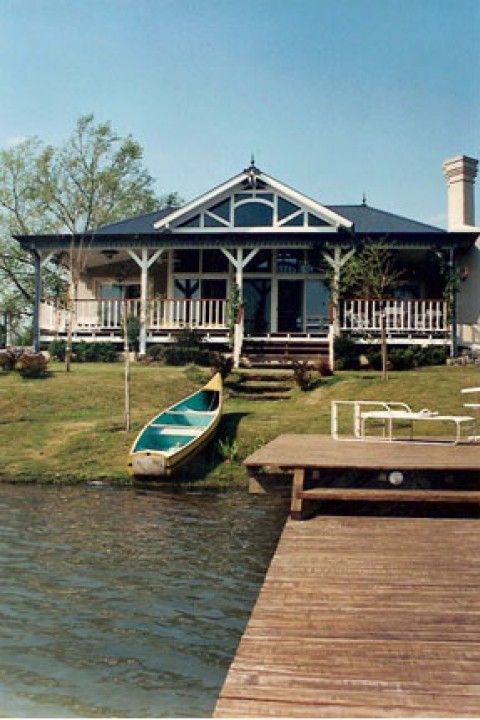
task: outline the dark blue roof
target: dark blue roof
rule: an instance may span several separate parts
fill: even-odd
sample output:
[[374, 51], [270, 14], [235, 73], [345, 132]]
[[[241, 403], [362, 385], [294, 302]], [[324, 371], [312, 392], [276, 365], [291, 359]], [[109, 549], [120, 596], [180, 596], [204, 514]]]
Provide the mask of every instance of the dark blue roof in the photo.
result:
[[327, 206], [333, 211], [354, 223], [355, 232], [360, 233], [440, 233], [447, 232], [440, 228], [409, 219], [398, 215], [365, 205], [333, 205]]
[[161, 219], [175, 210], [176, 208], [170, 207], [162, 209], [111, 224], [102, 226], [95, 230], [95, 235], [102, 234], [112, 235], [119, 234], [135, 234], [150, 233], [154, 232], [154, 223]]
[[[363, 234], [374, 233], [442, 233], [447, 231], [440, 228], [406, 218], [365, 205], [333, 205], [327, 206], [333, 211], [354, 223], [355, 232]], [[154, 224], [177, 208], [169, 207], [98, 228], [95, 232], [96, 235], [124, 235], [132, 235], [155, 232]]]

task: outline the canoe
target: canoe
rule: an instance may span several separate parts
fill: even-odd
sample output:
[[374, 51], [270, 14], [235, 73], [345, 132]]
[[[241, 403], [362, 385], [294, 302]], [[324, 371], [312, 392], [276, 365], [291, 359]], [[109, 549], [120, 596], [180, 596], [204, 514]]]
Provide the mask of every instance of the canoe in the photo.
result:
[[221, 375], [217, 373], [203, 388], [168, 408], [151, 420], [141, 431], [136, 438], [130, 451], [128, 467], [130, 475], [139, 476], [167, 476], [198, 453], [213, 437], [221, 418], [223, 395], [223, 384]]

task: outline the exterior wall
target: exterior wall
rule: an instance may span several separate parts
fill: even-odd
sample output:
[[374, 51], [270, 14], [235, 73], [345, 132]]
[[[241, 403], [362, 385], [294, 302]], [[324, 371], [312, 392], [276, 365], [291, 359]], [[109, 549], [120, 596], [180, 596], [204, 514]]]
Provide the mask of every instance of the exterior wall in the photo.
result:
[[460, 343], [466, 345], [478, 345], [480, 348], [480, 236], [473, 248], [462, 263], [462, 266], [468, 268], [468, 277], [461, 283], [458, 296], [458, 315], [459, 335]]

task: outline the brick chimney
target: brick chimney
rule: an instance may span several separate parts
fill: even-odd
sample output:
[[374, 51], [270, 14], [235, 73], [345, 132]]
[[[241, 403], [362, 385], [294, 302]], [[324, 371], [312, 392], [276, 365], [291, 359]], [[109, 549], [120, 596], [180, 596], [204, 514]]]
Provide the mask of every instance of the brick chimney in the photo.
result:
[[475, 179], [477, 172], [478, 160], [462, 155], [445, 160], [443, 164], [443, 173], [447, 182], [448, 194], [448, 230], [465, 230], [472, 229], [475, 225], [474, 190]]

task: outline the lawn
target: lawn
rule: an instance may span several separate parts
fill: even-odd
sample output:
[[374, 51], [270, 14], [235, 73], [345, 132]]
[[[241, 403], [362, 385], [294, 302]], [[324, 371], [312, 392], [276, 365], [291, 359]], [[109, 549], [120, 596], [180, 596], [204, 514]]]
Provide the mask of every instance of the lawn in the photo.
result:
[[[136, 433], [153, 414], [198, 388], [208, 373], [192, 367], [182, 368], [136, 365], [132, 366], [132, 430], [128, 435], [123, 429], [123, 368], [121, 364], [77, 364], [68, 375], [60, 364], [52, 364], [49, 377], [42, 380], [24, 380], [15, 373], [0, 373], [0, 426], [1, 430], [0, 479], [6, 481], [77, 482], [102, 479], [120, 483], [131, 483], [126, 472], [127, 453]], [[330, 433], [330, 400], [335, 399], [380, 399], [401, 400], [412, 404], [417, 409], [427, 407], [443, 412], [463, 412], [460, 388], [480, 384], [479, 368], [469, 367], [437, 367], [391, 373], [391, 379], [385, 384], [376, 372], [338, 373], [332, 378], [325, 379], [314, 389], [306, 393], [294, 388], [291, 400], [278, 402], [255, 402], [227, 397], [217, 440], [188, 467], [181, 471], [179, 479], [205, 487], [242, 486], [246, 484], [246, 474], [240, 462], [252, 451], [282, 432]], [[218, 439], [226, 441], [227, 451], [221, 454], [218, 447]]]

